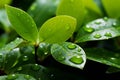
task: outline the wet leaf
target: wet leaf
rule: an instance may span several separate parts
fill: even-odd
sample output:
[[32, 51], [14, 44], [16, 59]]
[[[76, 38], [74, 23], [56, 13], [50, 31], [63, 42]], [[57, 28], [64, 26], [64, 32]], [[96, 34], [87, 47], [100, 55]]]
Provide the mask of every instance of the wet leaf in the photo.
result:
[[53, 44], [51, 48], [51, 53], [54, 59], [63, 64], [78, 68], [83, 69], [86, 62], [86, 57], [85, 53], [82, 48], [75, 44], [67, 42], [63, 42], [65, 43], [57, 44]]
[[56, 14], [59, 15], [68, 15], [73, 17], [77, 19], [77, 25], [76, 30], [78, 30], [81, 25], [82, 25], [85, 14], [85, 9], [84, 5], [83, 0], [61, 0], [60, 4], [58, 6]]
[[86, 54], [88, 59], [98, 62], [102, 63], [103, 64], [104, 64], [115, 67], [120, 68], [120, 54], [118, 53], [117, 53], [110, 51], [100, 48], [87, 48], [89, 49], [85, 49]]
[[64, 15], [60, 15], [62, 16], [57, 16], [50, 19], [44, 23], [40, 29], [39, 34], [39, 38], [40, 42], [55, 43], [63, 42], [67, 40], [71, 37], [75, 30], [76, 26], [76, 19], [70, 16]]
[[36, 80], [36, 79], [29, 75], [21, 74], [8, 74], [10, 75], [0, 76], [0, 80]]
[[119, 36], [120, 36], [120, 29], [119, 28], [120, 24], [118, 20], [114, 19], [109, 19], [106, 17], [102, 18], [104, 19], [97, 19], [93, 21], [92, 21], [85, 25], [80, 29], [78, 35], [77, 33], [76, 42], [77, 42], [93, 41], [94, 40], [103, 40], [116, 37]]
[[37, 42], [38, 36], [38, 31], [36, 25], [31, 16], [30, 17], [27, 13], [20, 9], [10, 6], [6, 5], [7, 14], [10, 22], [11, 23], [13, 28], [15, 29], [17, 33], [25, 39], [29, 41], [31, 41], [35, 43]]
[[41, 27], [44, 22], [50, 18], [56, 15], [56, 12], [55, 14], [57, 6], [60, 1], [61, 0], [36, 0], [30, 7], [28, 11], [28, 12], [33, 18], [36, 23], [36, 24], [38, 28]]

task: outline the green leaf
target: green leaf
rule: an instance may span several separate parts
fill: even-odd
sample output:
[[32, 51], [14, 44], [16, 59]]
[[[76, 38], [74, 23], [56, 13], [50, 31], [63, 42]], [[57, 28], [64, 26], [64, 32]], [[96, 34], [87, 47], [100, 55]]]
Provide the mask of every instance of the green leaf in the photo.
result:
[[38, 80], [50, 80], [48, 77], [48, 72], [47, 68], [44, 67], [40, 65], [36, 64], [28, 64], [26, 65], [22, 65], [20, 70], [18, 71], [18, 69], [15, 69], [14, 72], [17, 72], [17, 73], [30, 75], [37, 79]]
[[103, 64], [104, 64], [115, 67], [120, 68], [120, 54], [118, 53], [117, 53], [110, 51], [100, 48], [87, 48], [89, 49], [85, 49], [86, 54], [88, 59], [98, 62], [102, 63]]
[[21, 74], [8, 74], [10, 75], [0, 76], [0, 80], [36, 80], [36, 79], [29, 75]]
[[36, 23], [37, 27], [41, 27], [44, 22], [50, 18], [56, 15], [56, 10], [57, 6], [60, 1], [61, 0], [36, 0], [30, 7], [28, 11], [28, 12], [33, 18]]
[[0, 0], [0, 8], [4, 8], [4, 7], [5, 4], [9, 4], [13, 1], [11, 0]]
[[85, 53], [82, 48], [75, 44], [67, 42], [63, 42], [65, 43], [57, 44], [53, 44], [51, 48], [51, 53], [54, 59], [63, 64], [78, 68], [83, 69], [86, 62], [86, 57]]
[[2, 34], [0, 37], [0, 48], [1, 48], [6, 44], [8, 39], [8, 35], [6, 34]]
[[114, 18], [119, 18], [120, 16], [120, 4], [119, 6], [120, 0], [102, 0], [102, 3], [104, 7], [106, 12], [107, 12], [108, 16]]
[[103, 40], [116, 37], [119, 36], [120, 36], [120, 29], [119, 28], [120, 24], [118, 20], [114, 19], [109, 19], [106, 17], [102, 18], [104, 19], [99, 19], [92, 21], [85, 25], [80, 29], [78, 35], [77, 33], [76, 42], [77, 42], [93, 41], [94, 40]]
[[37, 51], [37, 55], [39, 59], [39, 61], [42, 61], [50, 55], [51, 44], [47, 43], [40, 43], [38, 48]]
[[57, 10], [56, 14], [59, 15], [68, 15], [76, 18], [77, 20], [77, 25], [76, 30], [78, 30], [81, 25], [82, 25], [85, 14], [85, 10], [83, 2], [83, 0], [61, 0], [61, 2], [58, 7]]
[[40, 29], [39, 34], [39, 38], [40, 42], [57, 43], [55, 42], [59, 43], [57, 42], [63, 42], [70, 38], [74, 32], [76, 27], [76, 19], [70, 16], [64, 15], [60, 15], [62, 16], [57, 16], [50, 19], [44, 23]]
[[13, 28], [15, 29], [17, 33], [25, 39], [29, 41], [36, 42], [37, 42], [38, 35], [38, 31], [35, 23], [31, 17], [31, 15], [30, 17], [27, 13], [20, 9], [10, 6], [6, 5], [7, 14], [11, 24], [12, 24]]

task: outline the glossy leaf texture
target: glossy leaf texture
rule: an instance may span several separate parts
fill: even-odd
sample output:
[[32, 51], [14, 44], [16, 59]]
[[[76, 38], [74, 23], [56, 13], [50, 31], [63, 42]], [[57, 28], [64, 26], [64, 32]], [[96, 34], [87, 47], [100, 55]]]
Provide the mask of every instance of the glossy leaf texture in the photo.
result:
[[110, 17], [110, 19], [106, 17], [98, 19], [97, 19], [88, 23], [82, 27], [79, 31], [77, 35], [76, 40], [77, 44], [79, 42], [91, 41], [96, 40], [103, 40], [116, 37], [119, 36], [120, 36], [120, 25], [118, 20], [116, 19], [111, 19]]
[[37, 43], [38, 35], [38, 31], [35, 23], [32, 18], [32, 17], [22, 10], [11, 6], [6, 5], [7, 14], [10, 22], [11, 23], [13, 28], [14, 28], [17, 33], [25, 39], [29, 41], [31, 41], [35, 43], [36, 41]]
[[87, 48], [89, 49], [85, 49], [86, 54], [88, 59], [98, 62], [102, 63], [103, 64], [104, 64], [115, 67], [120, 68], [120, 54], [118, 53], [113, 52], [100, 48]]
[[51, 44], [47, 43], [40, 43], [38, 48], [37, 51], [37, 55], [39, 59], [37, 60], [42, 61], [50, 55], [52, 54], [50, 54]]
[[50, 18], [51, 18], [56, 15], [56, 10], [57, 6], [60, 1], [61, 0], [36, 0], [30, 7], [28, 10], [28, 12], [32, 17], [34, 20], [38, 28], [41, 27], [44, 22]]
[[17, 73], [30, 75], [37, 79], [38, 80], [50, 80], [48, 76], [48, 72], [47, 68], [44, 67], [40, 65], [36, 64], [25, 64], [27, 65], [23, 65], [19, 68], [21, 68], [20, 71], [18, 67], [18, 69], [14, 69], [14, 72], [18, 72]]
[[53, 44], [51, 48], [51, 53], [54, 59], [63, 64], [67, 65], [81, 69], [83, 69], [86, 62], [86, 57], [85, 53], [83, 49], [77, 45], [69, 42], [66, 42], [58, 44]]
[[36, 79], [29, 75], [23, 74], [8, 74], [10, 75], [0, 76], [0, 80], [36, 80]]
[[120, 16], [120, 4], [119, 6], [120, 0], [102, 0], [102, 3], [106, 12], [109, 17], [115, 18], [119, 18]]
[[67, 40], [71, 37], [75, 30], [76, 26], [76, 19], [70, 16], [64, 15], [60, 15], [62, 16], [57, 16], [50, 19], [43, 24], [39, 31], [39, 38], [40, 42], [55, 43], [63, 42]]
[[58, 6], [56, 14], [59, 15], [68, 15], [73, 17], [77, 19], [77, 25], [76, 30], [78, 30], [81, 25], [82, 25], [85, 14], [85, 9], [84, 5], [83, 0], [61, 0], [60, 4]]

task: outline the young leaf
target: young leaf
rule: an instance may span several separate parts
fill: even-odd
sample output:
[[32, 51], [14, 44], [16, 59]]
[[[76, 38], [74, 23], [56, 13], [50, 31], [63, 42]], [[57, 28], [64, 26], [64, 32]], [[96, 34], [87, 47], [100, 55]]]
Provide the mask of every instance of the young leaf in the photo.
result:
[[106, 12], [107, 12], [108, 16], [114, 18], [119, 18], [120, 16], [120, 4], [119, 6], [120, 0], [102, 0], [102, 3], [104, 7]]
[[64, 15], [60, 15], [62, 16], [57, 16], [50, 19], [44, 23], [40, 29], [39, 34], [39, 38], [40, 42], [57, 43], [55, 42], [59, 43], [57, 42], [63, 42], [70, 38], [75, 30], [76, 26], [76, 19], [70, 16]]
[[84, 7], [83, 0], [61, 0], [61, 1], [57, 9], [57, 10], [56, 14], [59, 15], [68, 15], [76, 18], [77, 20], [77, 25], [76, 30], [78, 30], [81, 25], [82, 25], [85, 13], [85, 8]]
[[38, 28], [41, 27], [44, 22], [50, 18], [54, 16], [55, 16], [56, 12], [56, 10], [57, 6], [60, 1], [61, 0], [36, 0], [30, 7], [28, 11], [28, 12], [33, 18], [36, 23], [36, 24]]
[[86, 54], [88, 59], [98, 62], [102, 63], [103, 64], [104, 64], [115, 67], [120, 68], [120, 54], [118, 53], [112, 52], [104, 49], [98, 48], [88, 48], [86, 49], [85, 50]]
[[36, 80], [36, 79], [29, 75], [23, 74], [8, 74], [10, 75], [0, 76], [0, 80]]
[[105, 17], [104, 19], [98, 19], [91, 22], [90, 22], [84, 26], [80, 29], [78, 34], [76, 38], [76, 42], [82, 42], [96, 40], [102, 40], [112, 38], [119, 36], [120, 36], [120, 27], [119, 29], [120, 24], [118, 20], [114, 19], [109, 19]]
[[63, 64], [78, 68], [83, 69], [86, 62], [86, 57], [85, 53], [82, 48], [77, 45], [72, 43], [64, 42], [65, 43], [57, 44], [53, 44], [51, 48], [51, 53], [54, 59]]
[[10, 6], [6, 5], [5, 7], [6, 7], [8, 17], [10, 21], [10, 22], [15, 30], [16, 30], [17, 33], [25, 39], [29, 41], [36, 42], [38, 37], [38, 31], [35, 23], [31, 17], [31, 15], [30, 17], [27, 13], [20, 9]]

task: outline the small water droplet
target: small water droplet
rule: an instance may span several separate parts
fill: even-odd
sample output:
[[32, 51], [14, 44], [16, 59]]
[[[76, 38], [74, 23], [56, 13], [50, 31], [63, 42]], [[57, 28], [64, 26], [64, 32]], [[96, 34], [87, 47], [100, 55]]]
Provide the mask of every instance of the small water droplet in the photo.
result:
[[17, 78], [18, 76], [15, 74], [12, 74], [8, 75], [7, 79], [9, 80], [13, 80]]
[[58, 57], [58, 60], [61, 61], [65, 60], [66, 58], [64, 56], [60, 57], [62, 56]]
[[108, 21], [108, 17], [104, 17], [104, 19], [103, 17], [104, 21]]
[[70, 29], [70, 26], [67, 26], [65, 27], [67, 31], [68, 30]]
[[43, 53], [46, 55], [49, 53], [47, 52]]
[[93, 37], [98, 39], [102, 37], [101, 35], [97, 33], [98, 34], [93, 35], [95, 36]]
[[104, 36], [108, 37], [112, 37], [112, 34], [110, 32], [106, 32]]
[[24, 78], [28, 80], [30, 79], [30, 75], [25, 75]]
[[74, 44], [69, 44], [67, 47], [70, 49], [75, 49], [76, 47], [76, 45]]
[[29, 59], [28, 56], [23, 56], [23, 61], [27, 61]]
[[20, 67], [16, 70], [21, 71], [22, 69], [22, 67]]
[[114, 60], [117, 58], [112, 57], [109, 59]]
[[94, 23], [98, 25], [102, 23], [100, 21], [96, 21], [96, 22]]
[[117, 26], [117, 24], [115, 21], [113, 24], [112, 22], [112, 26], [115, 26], [113, 27]]
[[80, 50], [82, 49], [78, 48], [78, 52], [82, 51]]
[[91, 27], [87, 25], [88, 26], [83, 27], [85, 31], [90, 33], [94, 31], [95, 30]]
[[75, 64], [79, 64], [83, 63], [83, 58], [80, 56], [74, 56], [68, 60]]
[[32, 67], [32, 69], [36, 71], [40, 69], [40, 66], [38, 64], [34, 64]]

